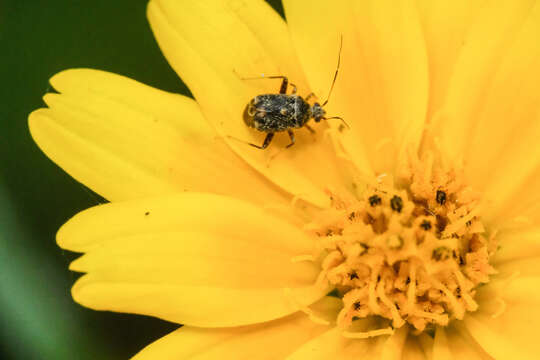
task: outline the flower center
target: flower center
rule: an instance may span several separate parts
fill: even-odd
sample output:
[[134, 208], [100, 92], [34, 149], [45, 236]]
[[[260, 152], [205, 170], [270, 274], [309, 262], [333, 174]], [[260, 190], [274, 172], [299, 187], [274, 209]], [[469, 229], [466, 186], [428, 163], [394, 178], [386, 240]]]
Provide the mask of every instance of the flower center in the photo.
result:
[[432, 154], [428, 153], [422, 159], [410, 154], [408, 161], [399, 169], [395, 181], [387, 175], [367, 188], [361, 198], [348, 198], [329, 192], [333, 203], [331, 208], [322, 212], [309, 228], [318, 236], [322, 256], [320, 282], [326, 282], [335, 287], [342, 297], [343, 307], [337, 318], [338, 325], [347, 328], [354, 320], [371, 316], [379, 316], [390, 320], [394, 329], [408, 323], [421, 332], [435, 325], [445, 326], [453, 319], [462, 319], [467, 311], [476, 311], [478, 306], [474, 299], [476, 287], [489, 281], [489, 275], [496, 272], [488, 262], [496, 247], [493, 235], [486, 234], [478, 209], [479, 198], [463, 180], [461, 172], [435, 162]]

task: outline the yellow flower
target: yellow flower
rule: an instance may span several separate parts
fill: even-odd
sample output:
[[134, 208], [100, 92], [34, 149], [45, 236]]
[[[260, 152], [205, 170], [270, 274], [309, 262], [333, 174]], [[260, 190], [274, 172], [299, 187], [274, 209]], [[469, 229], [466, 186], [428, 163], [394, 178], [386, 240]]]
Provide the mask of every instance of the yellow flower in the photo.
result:
[[[156, 90], [120, 76], [89, 69], [66, 70], [50, 79], [59, 94], [45, 94], [46, 107], [30, 114], [30, 132], [45, 153], [75, 178], [112, 202], [77, 214], [56, 235], [60, 247], [85, 254], [71, 264], [71, 270], [87, 273], [73, 286], [74, 300], [90, 308], [154, 316], [186, 325], [143, 350], [135, 359], [350, 359], [365, 356], [370, 359], [534, 359], [540, 355], [533, 324], [540, 322], [540, 164], [540, 3], [530, 0], [477, 1], [385, 0], [361, 1], [284, 1], [287, 24], [265, 2], [234, 0], [191, 1], [151, 0], [147, 14], [160, 47], [173, 68], [188, 85], [196, 100]], [[241, 117], [245, 106], [255, 95], [277, 92], [277, 80], [241, 80], [258, 74], [287, 75], [304, 96], [314, 90], [322, 102], [330, 88], [342, 37], [340, 71], [326, 112], [347, 119], [350, 131], [331, 121], [315, 124], [315, 136], [303, 129], [295, 130], [297, 145], [282, 151], [290, 139], [280, 133], [265, 152], [233, 139], [261, 143], [264, 135], [246, 127]]]

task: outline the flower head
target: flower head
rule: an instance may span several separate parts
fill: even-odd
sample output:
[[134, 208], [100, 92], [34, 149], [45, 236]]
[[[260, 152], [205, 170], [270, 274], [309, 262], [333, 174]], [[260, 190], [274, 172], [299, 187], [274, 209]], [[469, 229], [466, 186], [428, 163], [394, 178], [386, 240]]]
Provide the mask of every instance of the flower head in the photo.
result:
[[[196, 100], [156, 90], [120, 76], [88, 69], [66, 70], [50, 79], [58, 94], [45, 94], [46, 107], [30, 114], [30, 132], [44, 152], [75, 178], [112, 202], [78, 213], [61, 228], [56, 238], [62, 248], [83, 253], [69, 268], [84, 274], [73, 287], [74, 300], [90, 308], [156, 316], [185, 326], [144, 349], [135, 359], [190, 358], [346, 359], [361, 356], [377, 359], [524, 359], [537, 357], [540, 352], [529, 324], [540, 319], [538, 288], [540, 284], [539, 163], [540, 3], [511, 0], [499, 2], [391, 1], [328, 2], [285, 1], [286, 24], [265, 2], [233, 0], [193, 1], [151, 0], [147, 14], [160, 47], [173, 68], [188, 85]], [[279, 133], [264, 152], [241, 142], [260, 143], [264, 135], [245, 125], [242, 112], [256, 95], [278, 93], [278, 79], [242, 80], [259, 74], [286, 75], [304, 99], [312, 92], [324, 97], [332, 85], [337, 53], [342, 59], [332, 98], [325, 110], [347, 120], [350, 130], [331, 122], [312, 123], [315, 135], [299, 128], [295, 146], [282, 151], [289, 139]]]

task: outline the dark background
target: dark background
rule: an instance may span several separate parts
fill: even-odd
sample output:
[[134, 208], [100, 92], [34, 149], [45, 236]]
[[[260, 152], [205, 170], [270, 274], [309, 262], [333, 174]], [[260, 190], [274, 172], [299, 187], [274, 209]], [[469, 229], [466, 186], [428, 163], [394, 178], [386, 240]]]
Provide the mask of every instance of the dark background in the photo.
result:
[[[75, 255], [59, 249], [55, 243], [55, 233], [64, 222], [79, 211], [103, 202], [101, 198], [71, 178], [47, 158], [32, 141], [27, 128], [27, 116], [33, 110], [43, 106], [42, 96], [49, 90], [48, 79], [55, 73], [67, 68], [88, 67], [110, 71], [127, 76], [149, 85], [169, 91], [188, 94], [188, 90], [168, 65], [158, 48], [145, 17], [146, 0], [0, 0], [0, 152], [0, 359], [128, 359], [144, 346], [179, 326], [148, 317], [93, 311], [79, 306], [71, 299], [70, 288], [77, 276], [66, 268]], [[271, 4], [282, 13], [280, 0], [269, 0]]]

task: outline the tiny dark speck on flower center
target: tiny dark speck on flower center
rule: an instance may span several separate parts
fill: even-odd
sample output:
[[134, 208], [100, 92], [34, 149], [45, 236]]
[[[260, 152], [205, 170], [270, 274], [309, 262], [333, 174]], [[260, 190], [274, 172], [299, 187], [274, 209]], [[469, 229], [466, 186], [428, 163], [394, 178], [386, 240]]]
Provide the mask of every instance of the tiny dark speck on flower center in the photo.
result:
[[147, 216], [151, 213], [148, 211], [147, 211], [145, 212], [145, 216]]
[[436, 200], [440, 205], [444, 205], [446, 201], [446, 198], [447, 196], [445, 192], [441, 190], [437, 190], [436, 195]]
[[399, 213], [402, 210], [403, 206], [403, 201], [400, 196], [394, 195], [390, 201], [391, 209]]
[[426, 220], [424, 220], [420, 225], [423, 229], [427, 231], [431, 229], [432, 226], [430, 221]]
[[381, 198], [377, 195], [371, 195], [373, 196], [369, 197], [369, 202], [372, 207], [376, 206], [381, 204]]

